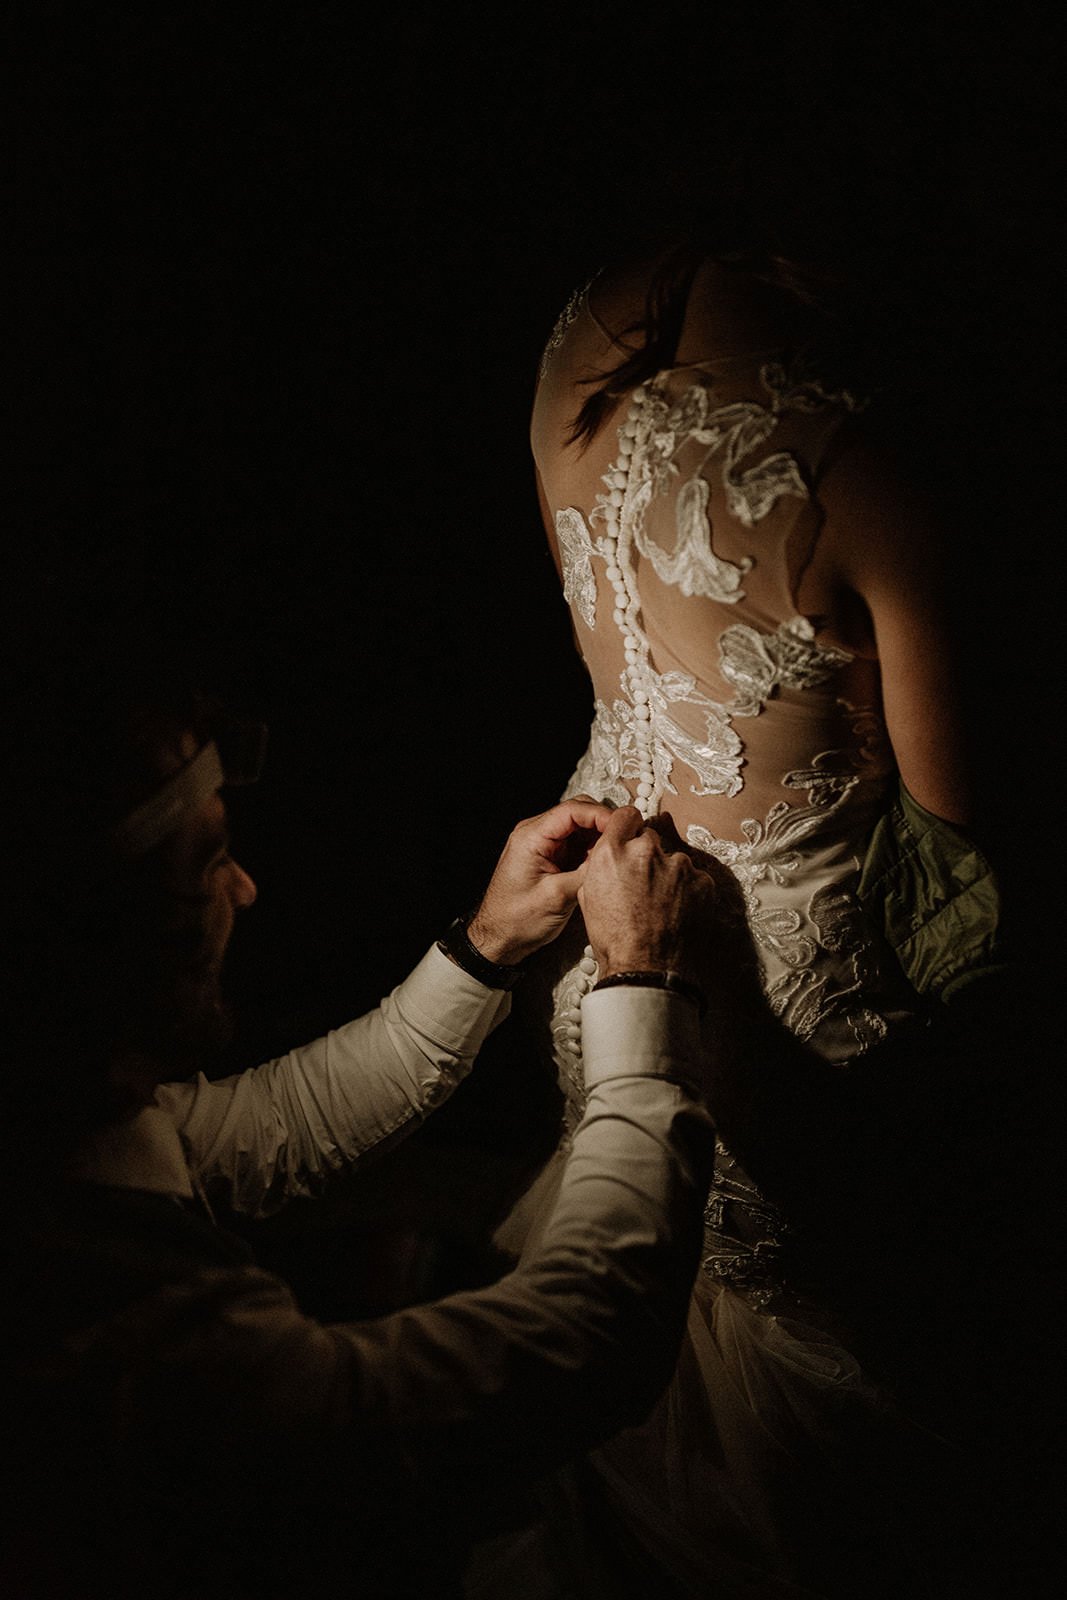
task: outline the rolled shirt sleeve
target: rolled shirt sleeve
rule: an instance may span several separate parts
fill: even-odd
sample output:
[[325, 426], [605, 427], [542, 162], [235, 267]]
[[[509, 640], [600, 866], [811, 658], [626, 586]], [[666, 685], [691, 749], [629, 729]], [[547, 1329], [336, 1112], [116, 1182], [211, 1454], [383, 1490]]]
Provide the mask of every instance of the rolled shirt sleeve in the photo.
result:
[[[588, 1105], [574, 1140], [555, 1209], [539, 1246], [523, 1264], [495, 1284], [361, 1323], [324, 1325], [302, 1315], [285, 1284], [255, 1268], [174, 1287], [155, 1305], [156, 1328], [131, 1334], [143, 1355], [156, 1346], [155, 1374], [168, 1379], [158, 1402], [190, 1424], [196, 1414], [201, 1447], [223, 1416], [229, 1439], [247, 1441], [254, 1459], [274, 1459], [288, 1437], [353, 1448], [358, 1459], [388, 1465], [388, 1479], [426, 1488], [441, 1474], [525, 1478], [642, 1416], [670, 1374], [699, 1257], [703, 1200], [711, 1174], [714, 1133], [710, 1118], [692, 1089], [700, 1049], [696, 1012], [686, 1000], [663, 991], [603, 992], [584, 1001], [590, 1036]], [[212, 1315], [198, 1318], [197, 1301], [207, 1293]]]
[[406, 1454], [412, 1472], [493, 1465], [527, 1474], [642, 1418], [672, 1370], [701, 1246], [703, 1201], [711, 1178], [714, 1126], [695, 1092], [700, 1048], [697, 1014], [689, 1002], [663, 991], [610, 991], [588, 996], [583, 1005], [588, 1103], [569, 1156], [556, 1206], [539, 1247], [517, 1269], [491, 1287], [401, 1312], [371, 1324], [329, 1330], [351, 1352], [360, 1420], [389, 1436]]
[[[495, 1283], [369, 1321], [327, 1325], [305, 1315], [283, 1280], [232, 1255], [205, 1221], [176, 1208], [156, 1234], [124, 1233], [118, 1259], [132, 1259], [153, 1285], [60, 1341], [47, 1362], [49, 1416], [81, 1423], [94, 1470], [75, 1477], [94, 1542], [118, 1506], [117, 1549], [126, 1561], [132, 1536], [156, 1580], [159, 1567], [202, 1576], [207, 1550], [217, 1582], [211, 1593], [321, 1593], [379, 1570], [390, 1580], [373, 1594], [425, 1592], [449, 1545], [484, 1526], [538, 1475], [645, 1415], [673, 1369], [699, 1256], [702, 1212], [713, 1160], [713, 1124], [691, 1085], [700, 1062], [697, 1017], [686, 999], [660, 991], [608, 990], [587, 998], [589, 1102], [573, 1141], [557, 1203], [540, 1241], [516, 1269]], [[419, 985], [403, 986], [368, 1031], [381, 1055], [371, 1066], [373, 1126], [359, 1126], [362, 1101], [347, 1102], [344, 1148], [355, 1153], [426, 1100], [427, 1089], [469, 1057], [504, 1003], [499, 995], [478, 999], [447, 973], [453, 1011], [423, 1010]], [[234, 1144], [225, 1090], [193, 1125], [209, 1156]], [[330, 1081], [321, 1044], [294, 1071]], [[399, 1569], [419, 1571], [419, 1584], [389, 1586]], [[362, 1067], [357, 1026], [350, 1066]], [[109, 1573], [117, 1550], [103, 1541]]]
[[433, 946], [411, 975], [375, 1010], [309, 1044], [257, 1068], [212, 1083], [201, 1074], [188, 1082], [161, 1085], [156, 1100], [178, 1128], [192, 1174], [209, 1195], [222, 1197], [234, 1211], [264, 1217], [289, 1199], [317, 1193], [330, 1175], [421, 1121], [467, 1075], [484, 1040], [509, 1011], [509, 995], [478, 983]]

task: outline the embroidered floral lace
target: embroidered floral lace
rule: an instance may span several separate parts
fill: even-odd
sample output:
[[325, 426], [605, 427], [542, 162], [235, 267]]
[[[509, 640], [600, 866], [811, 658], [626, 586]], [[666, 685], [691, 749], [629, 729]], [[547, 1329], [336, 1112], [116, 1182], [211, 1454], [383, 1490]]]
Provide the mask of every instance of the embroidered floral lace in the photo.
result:
[[[574, 381], [591, 340], [604, 339], [583, 291], [569, 302], [546, 348], [533, 420], [533, 448], [555, 528], [564, 590], [595, 697], [590, 741], [566, 790], [654, 811], [667, 807], [684, 838], [729, 866], [741, 883], [771, 1005], [786, 1024], [828, 1058], [844, 1067], [907, 1012], [895, 966], [877, 946], [853, 895], [865, 846], [893, 765], [881, 717], [877, 666], [833, 644], [822, 619], [799, 614], [796, 595], [820, 531], [817, 479], [829, 444], [857, 401], [849, 392], [831, 392], [812, 374], [765, 355], [673, 368], [629, 395], [585, 450], [559, 449], [560, 422], [573, 412]], [[763, 1306], [775, 1299], [785, 1224], [724, 1149], [707, 1209], [707, 1271]], [[574, 1025], [575, 1007], [589, 981], [572, 947], [552, 983], [553, 1050], [572, 1128], [582, 1112], [580, 1032]]]

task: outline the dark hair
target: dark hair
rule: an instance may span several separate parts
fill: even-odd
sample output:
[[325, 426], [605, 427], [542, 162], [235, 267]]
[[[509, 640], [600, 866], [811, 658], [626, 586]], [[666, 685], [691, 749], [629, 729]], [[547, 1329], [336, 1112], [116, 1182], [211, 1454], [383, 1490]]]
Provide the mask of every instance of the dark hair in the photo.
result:
[[613, 402], [670, 364], [680, 335], [689, 291], [699, 263], [699, 257], [693, 245], [682, 244], [667, 252], [651, 281], [642, 320], [617, 332], [620, 339], [640, 338], [640, 344], [634, 352], [620, 361], [607, 377], [579, 380], [592, 388], [577, 412], [567, 437], [567, 443], [588, 444], [599, 430]]
[[[642, 50], [613, 72], [610, 104], [588, 119], [560, 118], [567, 144], [552, 173], [563, 200], [552, 199], [557, 233], [573, 251], [569, 288], [626, 258], [660, 261], [639, 326], [617, 332], [639, 347], [606, 378], [592, 379], [574, 422], [572, 440], [588, 443], [615, 398], [669, 364], [697, 262], [707, 256], [751, 274], [811, 309], [813, 335], [847, 387], [905, 386], [907, 374], [929, 383], [970, 357], [988, 326], [989, 300], [1011, 231], [1004, 216], [1004, 163], [994, 171], [996, 118], [959, 53], [956, 30], [932, 16], [912, 22], [823, 0], [819, 4], [756, 8], [727, 27], [710, 8], [668, 8], [642, 38]], [[602, 43], [597, 32], [583, 52], [570, 49], [559, 69], [571, 74], [555, 95], [562, 111], [575, 100]]]
[[886, 360], [875, 360], [866, 329], [877, 328], [880, 336], [886, 324], [875, 314], [873, 285], [866, 285], [868, 304], [864, 304], [863, 282], [840, 265], [836, 271], [826, 263], [782, 254], [769, 241], [727, 230], [716, 239], [709, 231], [695, 230], [689, 237], [665, 245], [650, 279], [642, 318], [615, 333], [617, 338], [637, 346], [604, 377], [598, 374], [578, 381], [591, 389], [578, 409], [568, 434], [568, 443], [586, 445], [595, 437], [614, 402], [672, 364], [682, 330], [694, 279], [703, 261], [710, 259], [772, 287], [809, 313], [810, 355], [818, 361], [821, 376], [867, 392], [886, 376]]

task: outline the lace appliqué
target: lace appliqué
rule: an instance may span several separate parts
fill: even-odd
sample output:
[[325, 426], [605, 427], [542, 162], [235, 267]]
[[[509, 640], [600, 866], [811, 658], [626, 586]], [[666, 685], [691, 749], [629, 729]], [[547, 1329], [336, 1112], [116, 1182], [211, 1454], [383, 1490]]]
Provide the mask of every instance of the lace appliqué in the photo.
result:
[[[751, 932], [764, 958], [765, 986], [771, 1007], [797, 1036], [809, 1040], [830, 1024], [841, 1024], [850, 1043], [849, 1060], [886, 1035], [886, 1021], [860, 998], [876, 980], [869, 926], [849, 887], [839, 882], [814, 891], [803, 914], [785, 905], [762, 908], [756, 891], [764, 883], [785, 890], [803, 866], [803, 848], [865, 780], [877, 780], [882, 762], [881, 721], [870, 709], [846, 706], [860, 745], [851, 759], [842, 752], [826, 752], [808, 768], [787, 774], [785, 786], [807, 791], [807, 806], [778, 802], [761, 823], [751, 818], [744, 823], [745, 842], [716, 840], [705, 827], [690, 826], [688, 840], [730, 866], [742, 886]], [[781, 1212], [764, 1196], [720, 1141], [717, 1147], [715, 1172], [705, 1212], [705, 1252], [701, 1268], [712, 1280], [728, 1285], [758, 1310], [771, 1309], [787, 1288], [782, 1267], [792, 1231]]]
[[853, 1044], [847, 1059], [852, 1060], [886, 1037], [888, 1028], [885, 1018], [859, 998], [871, 989], [877, 977], [867, 920], [850, 888], [840, 885], [815, 892], [808, 905], [808, 919], [816, 933], [819, 949], [837, 958], [852, 980], [845, 984], [836, 983], [829, 966], [818, 972], [812, 963], [795, 967], [767, 987], [767, 997], [775, 1013], [803, 1040], [811, 1041], [835, 1025], [844, 1029]]
[[[659, 790], [677, 794], [672, 775], [676, 759], [688, 766], [700, 782], [688, 787], [696, 795], [722, 794], [733, 796], [741, 790], [742, 745], [724, 708], [701, 693], [690, 675], [674, 672], [661, 675], [646, 665], [640, 675], [646, 701], [638, 708], [623, 699], [616, 699], [611, 707], [597, 700], [589, 746], [568, 787], [567, 794], [585, 793], [623, 805], [632, 801], [623, 779], [638, 780], [642, 769], [642, 744], [637, 729], [640, 722], [650, 725], [652, 769]], [[688, 734], [670, 715], [670, 707], [680, 704], [696, 707], [704, 723], [703, 735]]]
[[579, 511], [572, 507], [556, 512], [555, 525], [561, 560], [564, 599], [574, 605], [590, 630], [595, 627], [597, 588], [592, 568], [592, 558], [596, 551], [584, 519]]
[[719, 639], [720, 671], [736, 692], [727, 709], [732, 715], [748, 717], [758, 715], [779, 685], [804, 690], [820, 685], [853, 659], [849, 653], [833, 648], [821, 648], [814, 644], [814, 629], [807, 619], [797, 617], [781, 624], [774, 635], [762, 634], [748, 625], [736, 624], [725, 630]]
[[[708, 388], [693, 384], [675, 404], [664, 394], [662, 378], [648, 387], [642, 427], [636, 436], [630, 482], [634, 485], [634, 468], [638, 476], [629, 510], [635, 544], [665, 582], [676, 583], [685, 595], [701, 594], [727, 604], [743, 598], [740, 580], [753, 563], [750, 557], [735, 565], [715, 556], [707, 508], [708, 484], [701, 474], [711, 455], [722, 454], [722, 480], [728, 512], [749, 529], [765, 518], [784, 495], [808, 500], [810, 492], [797, 461], [787, 452], [775, 452], [750, 465], [744, 464], [772, 435], [781, 417], [790, 411], [813, 412], [835, 405], [854, 412], [863, 406], [848, 390], [832, 392], [800, 367], [791, 371], [779, 363], [765, 363], [759, 377], [771, 403], [737, 402], [712, 409]], [[643, 522], [652, 497], [666, 492], [680, 471], [676, 459], [682, 447], [691, 442], [705, 447], [700, 463], [680, 488], [676, 511], [677, 539], [673, 552], [666, 552], [647, 536]]]
[[[674, 671], [661, 675], [646, 663], [640, 673], [640, 682], [648, 697], [647, 702], [653, 735], [653, 767], [659, 784], [670, 793], [678, 793], [671, 776], [675, 759], [681, 760], [694, 772], [699, 782], [688, 787], [694, 795], [734, 795], [741, 790], [742, 742], [732, 728], [727, 709], [699, 691], [692, 676]], [[689, 735], [670, 715], [668, 707], [680, 704], [696, 707], [704, 723], [704, 736]]]
[[780, 1211], [766, 1199], [719, 1139], [716, 1146], [714, 1175], [704, 1214], [704, 1243], [703, 1270], [712, 1280], [729, 1285], [759, 1311], [767, 1309], [784, 1289], [782, 1266], [786, 1245], [793, 1231]]
[[812, 370], [804, 358], [797, 358], [790, 368], [779, 362], [766, 363], [760, 370], [761, 381], [771, 397], [776, 412], [790, 410], [813, 413], [831, 406], [840, 407], [855, 415], [865, 410], [869, 402], [866, 397], [858, 396], [848, 388], [829, 389]]
[[586, 794], [598, 800], [621, 806], [631, 803], [630, 792], [623, 781], [628, 748], [632, 743], [632, 731], [624, 714], [629, 713], [632, 722], [632, 708], [624, 702], [616, 701], [614, 711], [598, 700], [588, 746], [563, 794], [564, 799], [580, 794]]
[[[758, 890], [764, 884], [787, 890], [803, 865], [803, 847], [824, 831], [828, 819], [841, 809], [862, 781], [877, 782], [881, 779], [884, 728], [879, 717], [867, 708], [846, 707], [861, 742], [854, 756], [842, 751], [824, 752], [808, 768], [787, 773], [783, 787], [806, 791], [807, 805], [776, 802], [762, 822], [750, 817], [741, 824], [744, 842], [718, 839], [703, 825], [691, 825], [687, 830], [687, 841], [730, 867], [742, 887], [751, 934], [763, 958], [765, 990], [773, 1010], [800, 1037], [809, 1041], [832, 1020], [844, 1025], [851, 1043], [850, 1056], [861, 1054], [887, 1032], [885, 1020], [871, 1008], [856, 1001], [874, 977], [870, 931], [861, 909], [850, 891], [840, 885], [815, 891], [804, 910], [785, 904], [762, 906]], [[834, 976], [843, 970], [846, 980], [843, 984]]]
[[705, 479], [697, 476], [680, 486], [676, 507], [677, 542], [670, 555], [646, 536], [639, 539], [639, 547], [663, 582], [677, 586], [684, 596], [702, 596], [727, 604], [734, 604], [745, 597], [740, 581], [753, 564], [748, 557], [736, 564], [716, 556], [712, 548], [710, 520], [707, 514], [709, 486]]
[[[602, 555], [615, 595], [615, 617], [623, 637], [627, 662], [621, 681], [624, 697], [609, 711], [599, 702], [594, 732], [597, 752], [590, 751], [580, 771], [599, 776], [598, 788], [605, 794], [624, 776], [636, 779], [637, 800], [648, 815], [665, 792], [678, 793], [671, 776], [676, 760], [688, 764], [698, 780], [689, 790], [698, 796], [737, 794], [742, 787], [743, 744], [731, 725], [731, 715], [755, 716], [779, 684], [802, 689], [822, 682], [851, 657], [816, 646], [810, 622], [796, 617], [768, 636], [742, 625], [726, 630], [721, 651], [724, 673], [736, 693], [726, 706], [697, 691], [695, 678], [682, 673], [657, 674], [651, 663], [632, 551], [642, 552], [661, 576], [684, 592], [732, 604], [744, 597], [742, 581], [754, 558], [732, 563], [715, 555], [708, 512], [709, 484], [699, 471], [714, 452], [723, 452], [723, 477], [729, 508], [748, 527], [765, 517], [782, 494], [809, 495], [794, 458], [779, 452], [746, 469], [742, 463], [772, 434], [781, 411], [829, 403], [830, 397], [815, 384], [791, 380], [783, 368], [766, 365], [760, 376], [772, 404], [738, 403], [712, 409], [708, 387], [695, 383], [673, 404], [665, 394], [666, 375], [636, 390], [618, 436], [618, 454], [603, 476], [587, 525], [574, 507], [556, 512], [556, 524], [566, 596], [590, 629], [595, 622], [596, 586], [591, 557]], [[679, 475], [677, 452], [692, 440], [705, 447], [698, 469], [680, 485], [675, 509], [677, 536], [673, 551], [664, 551], [646, 534], [646, 518], [653, 496], [665, 493]], [[689, 733], [667, 710], [680, 702], [698, 708], [705, 726], [702, 734]], [[605, 532], [594, 541], [590, 528], [599, 522]]]
[[568, 330], [580, 313], [582, 304], [596, 276], [595, 274], [583, 287], [573, 292], [560, 313], [542, 353], [539, 369], [539, 378], [544, 379], [553, 352], [561, 346]]
[[[726, 630], [720, 642], [723, 675], [736, 691], [734, 699], [725, 707], [697, 690], [692, 676], [677, 672], [660, 675], [646, 663], [633, 676], [644, 691], [652, 737], [653, 770], [661, 791], [678, 793], [672, 776], [676, 759], [688, 765], [700, 782], [688, 786], [695, 795], [736, 795], [742, 788], [743, 743], [731, 725], [731, 716], [757, 716], [780, 683], [800, 690], [823, 683], [852, 658], [843, 652], [814, 646], [812, 625], [799, 617], [781, 626], [775, 635], [763, 635], [742, 624]], [[571, 782], [567, 793], [588, 792], [624, 805], [632, 798], [622, 779], [636, 779], [641, 771], [635, 726], [639, 718], [635, 706], [618, 698], [611, 709], [598, 700], [588, 748]], [[704, 722], [704, 737], [687, 734], [670, 714], [670, 707], [681, 703], [698, 707]], [[818, 785], [828, 781], [820, 769], [811, 781]], [[743, 828], [759, 830], [760, 824], [746, 821]], [[796, 815], [785, 801], [780, 810]]]
[[[652, 496], [666, 493], [680, 472], [676, 458], [685, 444], [703, 445], [703, 453], [688, 481], [698, 478], [711, 456], [721, 454], [723, 487], [729, 512], [749, 529], [766, 517], [783, 494], [808, 499], [809, 491], [795, 459], [786, 452], [772, 453], [750, 467], [742, 464], [773, 435], [780, 413], [789, 409], [787, 392], [772, 391], [770, 407], [752, 401], [736, 402], [712, 409], [710, 392], [702, 385], [692, 385], [677, 402], [670, 402], [659, 379], [649, 387], [633, 459], [646, 492], [635, 506], [635, 541], [648, 559], [653, 560], [644, 528], [644, 515]], [[768, 368], [763, 368], [760, 376], [766, 388]]]

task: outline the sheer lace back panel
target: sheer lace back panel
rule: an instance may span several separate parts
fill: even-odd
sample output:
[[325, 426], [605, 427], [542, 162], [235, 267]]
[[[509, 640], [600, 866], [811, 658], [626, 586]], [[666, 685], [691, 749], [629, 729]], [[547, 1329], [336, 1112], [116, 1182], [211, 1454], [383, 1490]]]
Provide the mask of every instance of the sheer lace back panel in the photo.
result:
[[[566, 306], [546, 347], [532, 418], [532, 440], [551, 542], [595, 701], [592, 734], [567, 790], [671, 814], [684, 838], [729, 865], [741, 883], [771, 1005], [786, 1024], [834, 1063], [850, 1063], [909, 1013], [911, 1000], [894, 961], [866, 922], [854, 894], [866, 841], [883, 804], [894, 764], [882, 720], [877, 660], [850, 651], [843, 619], [802, 613], [798, 593], [833, 591], [813, 578], [820, 550], [819, 472], [862, 406], [853, 395], [824, 382], [795, 325], [718, 268], [697, 279], [674, 364], [622, 398], [585, 446], [567, 442], [590, 377], [616, 368], [626, 348], [610, 329], [624, 329], [640, 318], [645, 282], [597, 279]], [[761, 1306], [774, 1302], [785, 1224], [723, 1148], [707, 1212], [707, 1272]], [[540, 1001], [532, 984], [526, 1000], [549, 1042], [573, 1127], [581, 1113], [580, 1000], [597, 976], [576, 929], [542, 963]]]
[[880, 743], [877, 663], [853, 658], [834, 643], [833, 619], [801, 616], [795, 600], [800, 577], [812, 558], [819, 534], [818, 471], [829, 445], [855, 403], [850, 395], [834, 395], [775, 352], [722, 357], [674, 368], [625, 398], [586, 450], [561, 443], [583, 392], [576, 382], [617, 356], [584, 297], [546, 367], [534, 414], [534, 452], [552, 518], [567, 601], [599, 704], [594, 743], [606, 777], [613, 765], [606, 744], [623, 745], [611, 782], [619, 802], [635, 794], [627, 761], [634, 689], [624, 681], [627, 636], [634, 639], [656, 734], [654, 806], [669, 806], [682, 831], [696, 824], [723, 840], [746, 841], [745, 823], [782, 801], [799, 802], [798, 781], [831, 751], [841, 753], [834, 770], [865, 779], [883, 779], [889, 763]]

